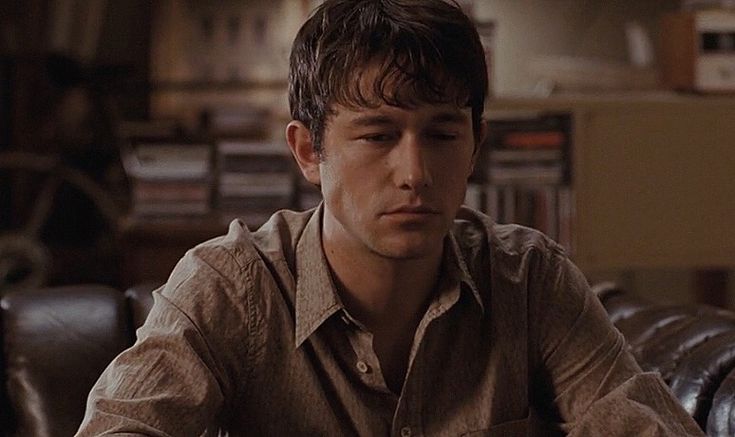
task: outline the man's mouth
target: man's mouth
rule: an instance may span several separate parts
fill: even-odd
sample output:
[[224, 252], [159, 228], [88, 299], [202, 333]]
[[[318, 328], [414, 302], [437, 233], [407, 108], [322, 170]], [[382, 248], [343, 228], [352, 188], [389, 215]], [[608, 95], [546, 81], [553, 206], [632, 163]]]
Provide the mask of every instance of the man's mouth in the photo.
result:
[[417, 204], [415, 205], [403, 205], [392, 208], [387, 211], [384, 215], [392, 216], [410, 218], [421, 218], [435, 215], [439, 215], [439, 211], [436, 209], [424, 204]]

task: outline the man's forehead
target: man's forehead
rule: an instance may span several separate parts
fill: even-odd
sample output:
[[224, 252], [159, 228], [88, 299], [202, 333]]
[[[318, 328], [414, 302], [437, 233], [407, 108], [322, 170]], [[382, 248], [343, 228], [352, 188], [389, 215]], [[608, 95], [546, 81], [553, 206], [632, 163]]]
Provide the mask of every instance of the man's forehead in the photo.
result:
[[373, 61], [362, 67], [355, 70], [342, 89], [337, 88], [333, 102], [358, 109], [367, 108], [375, 108], [385, 104], [407, 108], [422, 106], [426, 104], [446, 104], [456, 106], [468, 105], [468, 90], [444, 70], [418, 74], [404, 69], [392, 62], [384, 61]]
[[420, 103], [411, 107], [397, 106], [384, 103], [376, 106], [364, 107], [347, 106], [335, 104], [333, 108], [334, 116], [349, 123], [358, 124], [378, 124], [382, 122], [386, 123], [405, 118], [420, 118], [436, 122], [467, 122], [471, 120], [471, 108], [463, 107], [450, 103], [435, 104], [431, 103]]

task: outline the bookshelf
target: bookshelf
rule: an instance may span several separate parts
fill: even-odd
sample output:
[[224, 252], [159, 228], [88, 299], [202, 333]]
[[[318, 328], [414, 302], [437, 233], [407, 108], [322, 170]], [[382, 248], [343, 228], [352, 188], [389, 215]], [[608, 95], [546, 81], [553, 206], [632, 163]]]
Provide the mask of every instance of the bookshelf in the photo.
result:
[[539, 229], [572, 252], [573, 248], [571, 229], [572, 203], [570, 154], [573, 137], [571, 126], [572, 115], [568, 112], [530, 111], [508, 111], [501, 113], [492, 111], [487, 114], [488, 136], [483, 146], [467, 189], [465, 204], [488, 214], [500, 223], [516, 223]]
[[176, 0], [160, 0], [154, 6], [150, 56], [151, 62], [150, 76], [151, 84], [150, 109], [153, 117], [176, 117], [191, 126], [196, 125], [202, 112], [224, 107], [248, 107], [266, 110], [274, 120], [272, 126], [280, 135], [281, 127], [277, 120], [287, 115], [287, 70], [290, 45], [301, 23], [314, 5], [310, 0], [293, 1], [277, 0], [253, 0], [246, 3], [238, 2], [213, 3]]
[[493, 99], [487, 106], [487, 112], [518, 110], [569, 112], [573, 116], [571, 166], [575, 213], [572, 223], [575, 262], [586, 272], [666, 268], [703, 270], [733, 268], [735, 264], [735, 233], [731, 230], [735, 219], [735, 159], [735, 98], [686, 95], [658, 93], [594, 96], [563, 96], [548, 98]]
[[282, 209], [294, 209], [298, 204], [296, 185], [299, 176], [287, 147], [280, 142], [258, 142], [239, 139], [223, 139], [217, 142], [216, 147], [218, 181], [216, 187], [216, 209], [224, 219], [240, 218], [252, 229], [256, 229], [267, 220], [276, 211]]
[[177, 261], [192, 247], [211, 238], [225, 234], [228, 226], [218, 215], [206, 215], [194, 217], [160, 217], [156, 219], [143, 218], [129, 215], [120, 218], [117, 225], [117, 238], [121, 249], [120, 270], [120, 287], [128, 287], [147, 282], [162, 284], [170, 274]]
[[317, 2], [310, 1], [258, 0], [217, 4], [179, 0], [162, 0], [153, 7], [150, 59], [150, 114], [153, 119], [173, 119], [178, 121], [185, 132], [194, 132], [211, 146], [209, 211], [223, 218], [242, 217], [250, 227], [258, 227], [274, 210], [313, 204], [301, 200], [298, 177], [283, 137], [284, 126], [290, 119], [287, 106], [287, 67], [291, 43], [304, 19]]

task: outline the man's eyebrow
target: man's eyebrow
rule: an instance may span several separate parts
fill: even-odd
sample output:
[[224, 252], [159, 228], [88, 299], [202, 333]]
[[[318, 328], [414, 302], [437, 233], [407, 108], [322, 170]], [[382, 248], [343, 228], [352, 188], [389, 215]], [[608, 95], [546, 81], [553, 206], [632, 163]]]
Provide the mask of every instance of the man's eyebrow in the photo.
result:
[[380, 126], [392, 124], [393, 120], [389, 117], [384, 115], [365, 115], [363, 116], [359, 116], [351, 120], [350, 124], [354, 126], [359, 127]]
[[432, 117], [431, 120], [434, 123], [442, 123], [446, 122], [451, 123], [461, 123], [465, 122], [468, 118], [464, 113], [460, 112], [442, 112]]
[[[358, 127], [381, 126], [393, 124], [394, 120], [390, 117], [385, 115], [363, 115], [355, 118], [350, 121], [350, 125]], [[431, 121], [434, 123], [464, 123], [469, 117], [460, 111], [453, 112], [441, 112], [431, 117]]]

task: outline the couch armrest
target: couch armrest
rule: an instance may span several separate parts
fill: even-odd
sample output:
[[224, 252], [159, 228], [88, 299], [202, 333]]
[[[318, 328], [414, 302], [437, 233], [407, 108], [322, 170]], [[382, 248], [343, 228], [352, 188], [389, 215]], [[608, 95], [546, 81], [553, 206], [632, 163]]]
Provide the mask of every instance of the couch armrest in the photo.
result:
[[73, 435], [81, 422], [89, 390], [110, 361], [129, 344], [130, 330], [124, 294], [110, 287], [89, 285], [15, 291], [4, 295], [0, 301], [6, 387], [14, 424], [9, 433], [13, 435], [42, 436]]
[[625, 338], [629, 349], [645, 371], [658, 371], [686, 410], [709, 435], [731, 435], [735, 427], [735, 329], [735, 313], [704, 305], [661, 305], [642, 299], [618, 289], [604, 287], [605, 293], [598, 294], [612, 322]]

